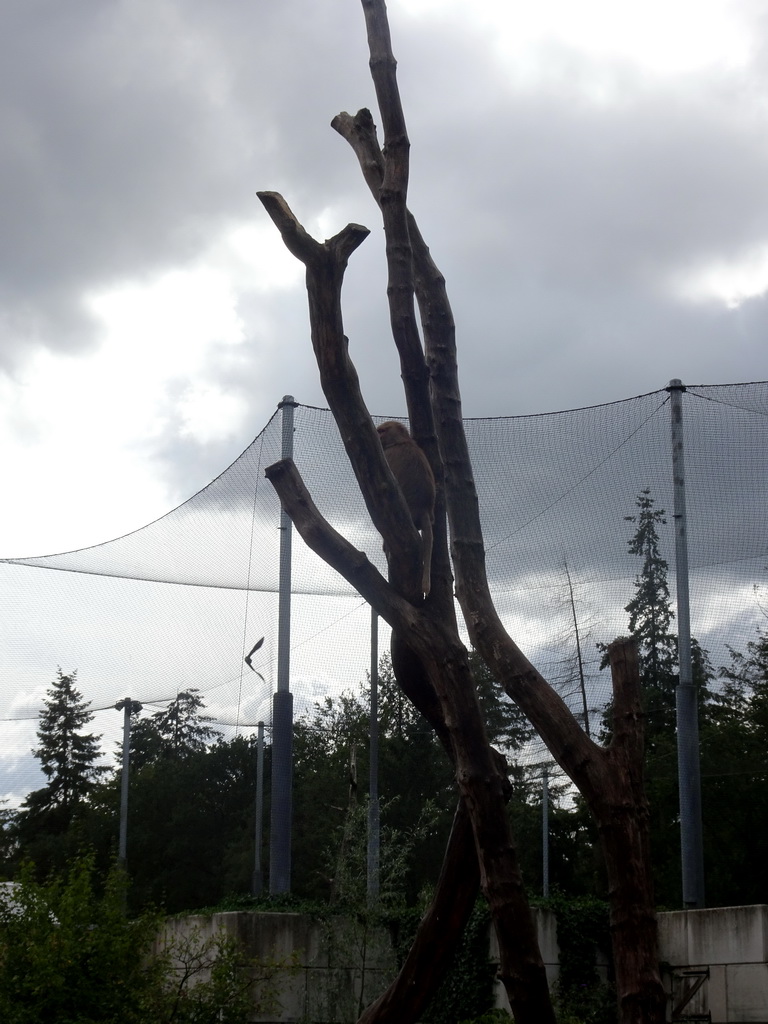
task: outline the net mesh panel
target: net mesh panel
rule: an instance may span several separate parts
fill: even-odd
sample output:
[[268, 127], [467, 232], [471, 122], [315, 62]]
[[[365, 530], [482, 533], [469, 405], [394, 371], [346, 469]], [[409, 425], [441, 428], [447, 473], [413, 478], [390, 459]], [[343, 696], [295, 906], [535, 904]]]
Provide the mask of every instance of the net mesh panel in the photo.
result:
[[[15, 797], [42, 783], [29, 751], [35, 744], [36, 715], [57, 668], [78, 670], [78, 686], [97, 714], [93, 729], [116, 743], [122, 723], [113, 703], [127, 695], [144, 703], [149, 713], [183, 689], [197, 687], [225, 738], [269, 719], [276, 674], [279, 504], [263, 469], [280, 458], [282, 423], [278, 412], [241, 456], [208, 486], [164, 517], [126, 536], [93, 547], [47, 556], [4, 560], [0, 566], [0, 591], [4, 598], [4, 684], [0, 698], [0, 732], [7, 783], [0, 790]], [[674, 598], [674, 538], [669, 393], [662, 390], [620, 402], [549, 414], [465, 421], [481, 506], [490, 584], [500, 613], [512, 636], [583, 721], [573, 615], [579, 628], [587, 689], [588, 716], [593, 732], [611, 686], [595, 645], [627, 631], [626, 611], [641, 564], [628, 550], [637, 495], [647, 488], [667, 518], [659, 534]], [[719, 667], [727, 661], [726, 645], [743, 650], [765, 618], [758, 599], [767, 564], [768, 382], [737, 385], [689, 386], [683, 396], [692, 632]], [[363, 683], [370, 664], [370, 613], [362, 598], [293, 534], [291, 682], [299, 715], [317, 699]], [[299, 405], [295, 410], [294, 459], [318, 507], [332, 525], [384, 570], [380, 539], [372, 527], [329, 410]], [[547, 763], [549, 754], [535, 741], [522, 755], [529, 764]], [[262, 634], [267, 639], [253, 661], [257, 674], [244, 667], [243, 657]]]

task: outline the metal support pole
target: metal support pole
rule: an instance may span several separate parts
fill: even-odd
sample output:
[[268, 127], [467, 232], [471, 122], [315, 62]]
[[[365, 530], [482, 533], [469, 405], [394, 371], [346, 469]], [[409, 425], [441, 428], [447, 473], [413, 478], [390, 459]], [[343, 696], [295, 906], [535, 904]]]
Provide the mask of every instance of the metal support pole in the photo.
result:
[[369, 802], [368, 813], [367, 889], [369, 903], [375, 903], [379, 895], [380, 869], [380, 813], [378, 787], [378, 748], [379, 744], [378, 725], [378, 615], [372, 607], [371, 612], [370, 724]]
[[544, 898], [549, 898], [549, 799], [548, 770], [546, 766], [543, 768], [542, 781], [542, 894]]
[[257, 737], [256, 795], [255, 812], [255, 845], [254, 868], [252, 880], [252, 895], [256, 896], [261, 894], [263, 890], [262, 847], [263, 841], [263, 794], [264, 790], [263, 783], [264, 761], [264, 723], [259, 721]]
[[[270, 892], [274, 894], [289, 892], [291, 875], [292, 783], [293, 700], [289, 689], [290, 669], [291, 559], [292, 523], [283, 508], [280, 517], [279, 588], [278, 619], [277, 690], [273, 697], [272, 763], [270, 847]], [[297, 405], [292, 396], [285, 396], [279, 405], [282, 412], [282, 458], [293, 458], [294, 409]]]
[[692, 677], [692, 660], [689, 595], [682, 394], [686, 390], [680, 379], [672, 379], [667, 389], [670, 393], [674, 504], [678, 638], [679, 682], [676, 692], [678, 768], [681, 829], [681, 851], [683, 904], [691, 909], [705, 906], [704, 885], [703, 844], [697, 692]]
[[123, 728], [121, 790], [118, 857], [119, 863], [125, 868], [127, 857], [127, 824], [130, 744], [131, 720], [131, 714], [140, 712], [142, 705], [133, 701], [128, 697], [115, 704], [115, 709], [124, 713]]

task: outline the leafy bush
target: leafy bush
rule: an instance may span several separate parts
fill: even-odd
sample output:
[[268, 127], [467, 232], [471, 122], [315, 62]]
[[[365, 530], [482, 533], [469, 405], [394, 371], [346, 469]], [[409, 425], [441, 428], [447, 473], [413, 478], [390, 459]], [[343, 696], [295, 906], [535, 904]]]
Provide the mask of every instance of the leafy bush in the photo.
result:
[[457, 1021], [476, 1020], [479, 1014], [485, 1014], [479, 1020], [494, 1020], [492, 1007], [493, 1001], [493, 988], [496, 966], [490, 959], [488, 941], [490, 925], [490, 916], [486, 902], [478, 900], [466, 928], [459, 948], [446, 977], [424, 1015], [424, 1020], [433, 1024], [453, 1024]]
[[604, 901], [590, 897], [570, 899], [557, 894], [542, 903], [555, 912], [557, 919], [557, 931], [560, 950], [560, 974], [554, 990], [555, 1003], [559, 1024], [613, 1024], [616, 1018], [616, 998], [613, 986], [602, 981], [597, 968], [598, 952], [611, 950], [608, 905]]
[[32, 865], [25, 866], [15, 888], [0, 893], [0, 1020], [5, 1024], [185, 1024], [245, 1024], [254, 1009], [262, 1013], [274, 1004], [274, 975], [289, 965], [260, 963], [249, 959], [235, 941], [222, 934], [205, 940], [195, 933], [154, 950], [162, 919], [152, 912], [130, 920], [125, 913], [126, 877], [117, 868], [110, 873], [101, 894], [96, 891], [92, 856], [74, 862], [67, 875], [42, 885], [35, 882]]
[[118, 871], [111, 872], [102, 895], [97, 896], [92, 883], [93, 865], [91, 857], [76, 862], [66, 877], [41, 885], [34, 881], [32, 865], [26, 865], [12, 894], [0, 898], [0, 1019], [9, 1024], [40, 1024], [44, 1021], [56, 1021], [60, 1024], [90, 1024], [94, 1022], [141, 1021], [147, 993], [159, 984], [157, 966], [144, 962], [159, 923], [152, 914], [128, 921], [124, 914], [125, 877]]

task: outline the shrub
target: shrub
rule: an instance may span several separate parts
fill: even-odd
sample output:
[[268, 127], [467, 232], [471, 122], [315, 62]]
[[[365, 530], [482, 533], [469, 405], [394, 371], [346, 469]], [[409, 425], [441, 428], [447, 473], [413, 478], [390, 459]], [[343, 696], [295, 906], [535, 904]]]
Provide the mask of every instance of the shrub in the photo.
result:
[[204, 940], [196, 933], [152, 952], [162, 919], [149, 911], [132, 920], [125, 915], [126, 879], [123, 872], [114, 868], [100, 893], [95, 885], [93, 857], [86, 857], [75, 862], [65, 876], [41, 885], [35, 882], [32, 865], [25, 866], [15, 887], [0, 892], [0, 1020], [5, 1024], [191, 1024], [245, 1024], [255, 1005], [262, 1013], [275, 1001], [272, 983], [276, 970], [287, 966], [253, 962], [236, 942], [222, 934]]

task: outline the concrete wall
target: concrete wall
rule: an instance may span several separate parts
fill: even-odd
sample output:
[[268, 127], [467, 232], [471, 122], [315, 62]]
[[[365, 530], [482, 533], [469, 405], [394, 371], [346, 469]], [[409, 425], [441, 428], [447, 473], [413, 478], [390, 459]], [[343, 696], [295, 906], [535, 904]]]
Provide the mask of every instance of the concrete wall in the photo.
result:
[[712, 1024], [768, 1024], [768, 905], [659, 913], [660, 954], [664, 967], [665, 986], [671, 997], [670, 1010], [680, 1004], [699, 980], [701, 985], [690, 1001], [677, 1013], [677, 1019], [710, 1017]]
[[[267, 987], [275, 990], [272, 1006], [252, 1018], [261, 1023], [355, 1021], [361, 1009], [381, 993], [395, 973], [395, 957], [385, 929], [371, 929], [351, 919], [318, 920], [304, 915], [237, 912], [168, 920], [166, 937], [183, 936], [196, 929], [203, 939], [221, 930], [240, 940], [251, 956], [277, 967]], [[665, 986], [670, 996], [668, 1020], [709, 1020], [714, 1024], [768, 1024], [768, 906], [759, 906], [659, 913], [660, 956]], [[536, 910], [539, 940], [550, 984], [558, 974], [557, 920], [550, 911]], [[674, 1017], [673, 1011], [699, 981], [701, 987]], [[496, 1005], [509, 1009], [503, 988], [497, 984]], [[498, 961], [498, 948], [491, 932], [490, 959]]]
[[[547, 977], [550, 987], [557, 979], [559, 971], [559, 953], [556, 917], [552, 911], [535, 908], [533, 911], [536, 923], [539, 946], [545, 966]], [[505, 989], [502, 983], [497, 980], [494, 987], [494, 1007], [510, 1011], [510, 1006]], [[490, 933], [490, 959], [498, 965], [499, 959], [499, 953], [497, 937], [492, 927]]]
[[255, 997], [267, 1005], [251, 1019], [260, 1024], [284, 1024], [288, 1022], [314, 1022], [355, 1021], [363, 1007], [385, 989], [396, 970], [395, 957], [388, 932], [382, 928], [373, 929], [351, 919], [334, 918], [323, 922], [302, 914], [233, 912], [168, 919], [158, 945], [196, 933], [203, 941], [222, 931], [240, 941], [250, 957], [259, 959], [263, 969], [256, 972], [257, 977], [263, 973], [269, 975], [265, 984], [256, 986]]
[[[665, 988], [669, 996], [668, 1021], [705, 1020], [715, 1024], [768, 1024], [768, 905], [660, 913], [658, 917], [660, 957]], [[555, 916], [548, 912], [536, 911], [539, 941], [550, 984], [557, 978], [559, 953]], [[495, 1004], [508, 1010], [509, 1004], [502, 986], [497, 983]], [[492, 932], [491, 941], [491, 958], [498, 961], [498, 948]], [[597, 966], [606, 969], [607, 962]]]

